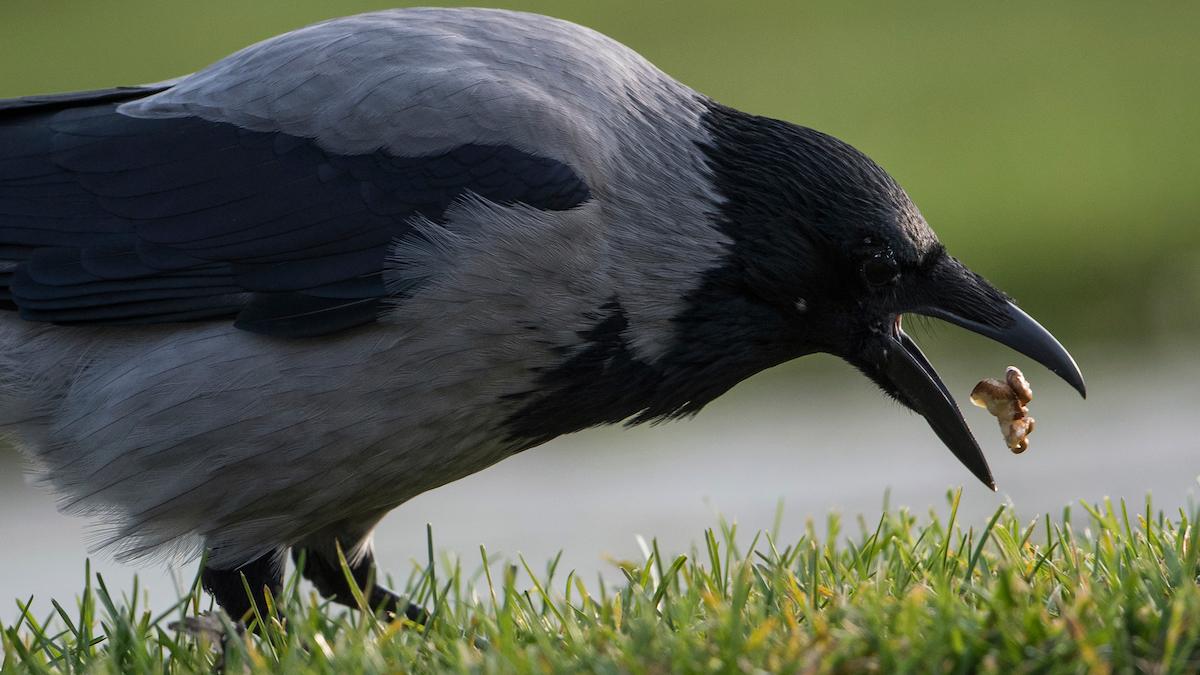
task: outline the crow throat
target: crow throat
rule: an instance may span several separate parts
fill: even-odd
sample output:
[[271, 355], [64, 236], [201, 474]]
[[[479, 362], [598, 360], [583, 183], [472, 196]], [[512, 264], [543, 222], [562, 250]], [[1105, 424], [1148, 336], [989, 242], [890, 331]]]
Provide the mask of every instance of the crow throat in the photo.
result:
[[[795, 134], [815, 134], [819, 143], [841, 143], [814, 132], [710, 103], [703, 120], [710, 140], [698, 144], [706, 159], [716, 197], [710, 207], [710, 221], [702, 232], [712, 237], [713, 225], [731, 243], [717, 265], [706, 272], [685, 298], [684, 310], [674, 318], [675, 334], [671, 348], [651, 363], [639, 359], [625, 340], [631, 325], [618, 297], [600, 307], [591, 327], [579, 334], [581, 342], [555, 368], [539, 372], [533, 390], [513, 396], [523, 404], [506, 422], [510, 437], [528, 448], [565, 433], [603, 424], [656, 422], [692, 415], [743, 380], [767, 368], [815, 351], [796, 330], [794, 285], [789, 278], [804, 257], [819, 259], [808, 239], [784, 235], [771, 209], [781, 201], [779, 163], [796, 161], [797, 154], [772, 149], [796, 142]], [[819, 193], [807, 197], [810, 212], [823, 206]]]

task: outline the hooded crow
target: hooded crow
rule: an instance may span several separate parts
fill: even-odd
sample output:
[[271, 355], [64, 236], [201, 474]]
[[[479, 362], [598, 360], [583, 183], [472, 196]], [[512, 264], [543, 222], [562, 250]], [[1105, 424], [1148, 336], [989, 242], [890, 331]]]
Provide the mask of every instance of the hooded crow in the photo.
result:
[[[351, 601], [336, 551], [343, 548], [360, 585], [373, 578], [372, 528], [404, 501], [563, 434], [602, 424], [664, 420], [689, 415], [758, 371], [807, 354], [828, 352], [854, 365], [896, 400], [920, 414], [959, 460], [990, 488], [994, 478], [951, 395], [900, 323], [906, 312], [936, 317], [1000, 341], [1046, 366], [1083, 394], [1084, 380], [1065, 348], [1012, 301], [947, 253], [905, 192], [883, 169], [848, 144], [812, 129], [733, 110], [691, 90], [613, 40], [572, 23], [531, 14], [477, 9], [404, 9], [327, 21], [261, 42], [187, 77], [153, 85], [0, 101], [0, 304], [0, 398], [0, 422], [69, 512], [89, 515], [102, 525], [100, 545], [122, 560], [203, 553], [203, 585], [236, 618], [251, 607], [242, 585], [279, 591], [287, 551], [306, 560], [304, 572], [326, 596]], [[372, 581], [369, 602], [393, 611], [417, 610]]]

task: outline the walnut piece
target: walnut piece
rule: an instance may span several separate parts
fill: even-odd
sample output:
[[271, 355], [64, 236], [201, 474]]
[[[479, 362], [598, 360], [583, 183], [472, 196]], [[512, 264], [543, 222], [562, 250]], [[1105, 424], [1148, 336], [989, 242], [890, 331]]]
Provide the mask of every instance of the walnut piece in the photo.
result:
[[1013, 453], [1020, 454], [1029, 448], [1028, 436], [1034, 431], [1035, 419], [1029, 416], [1027, 406], [1033, 397], [1031, 387], [1020, 370], [1014, 366], [1008, 366], [1004, 381], [990, 378], [980, 381], [973, 390], [970, 397], [973, 404], [986, 409], [997, 419], [1007, 445]]

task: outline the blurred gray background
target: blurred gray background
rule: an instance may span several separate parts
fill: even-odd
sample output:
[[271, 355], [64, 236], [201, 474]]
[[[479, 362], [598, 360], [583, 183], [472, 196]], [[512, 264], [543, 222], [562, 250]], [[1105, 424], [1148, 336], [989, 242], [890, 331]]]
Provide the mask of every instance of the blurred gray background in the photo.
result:
[[[641, 558], [634, 535], [657, 536], [666, 550], [683, 551], [722, 515], [748, 533], [771, 526], [781, 499], [785, 539], [832, 510], [875, 521], [889, 489], [891, 505], [944, 509], [946, 489], [962, 485], [965, 522], [979, 526], [1005, 500], [1027, 517], [1108, 496], [1141, 504], [1148, 492], [1162, 509], [1185, 507], [1196, 494], [1200, 447], [1193, 428], [1200, 366], [1195, 334], [1200, 325], [1200, 124], [1200, 86], [1200, 3], [1021, 2], [977, 6], [951, 2], [871, 3], [850, 7], [838, 2], [659, 2], [494, 2], [575, 20], [624, 41], [680, 80], [732, 106], [804, 124], [837, 135], [870, 154], [904, 184], [951, 252], [1011, 294], [1073, 351], [1090, 382], [1086, 403], [1045, 370], [974, 335], [931, 321], [917, 327], [915, 336], [941, 371], [989, 456], [1001, 490], [995, 495], [973, 481], [918, 418], [883, 398], [855, 371], [829, 357], [810, 357], [752, 378], [690, 421], [628, 431], [601, 429], [565, 437], [408, 503], [385, 520], [377, 537], [383, 567], [402, 577], [425, 552], [424, 524], [432, 523], [438, 548], [475, 570], [481, 543], [496, 557], [523, 553], [536, 570], [561, 549], [564, 569], [618, 578], [611, 560]], [[396, 5], [391, 3], [301, 0], [251, 3], [126, 0], [121, 4], [8, 0], [0, 5], [0, 97], [155, 81], [190, 72], [249, 43], [325, 18]], [[71, 599], [82, 584], [88, 537], [86, 522], [57, 515], [52, 496], [26, 484], [16, 451], [0, 446], [0, 618], [15, 616], [14, 598]], [[1038, 427], [1029, 452], [1018, 457], [1005, 450], [994, 421], [966, 401], [976, 379], [999, 375], [1010, 362], [1023, 367], [1033, 383]], [[166, 566], [125, 567], [100, 557], [92, 562], [114, 588], [128, 593], [137, 573], [156, 607], [168, 606], [176, 595]], [[178, 569], [190, 581], [194, 562]]]

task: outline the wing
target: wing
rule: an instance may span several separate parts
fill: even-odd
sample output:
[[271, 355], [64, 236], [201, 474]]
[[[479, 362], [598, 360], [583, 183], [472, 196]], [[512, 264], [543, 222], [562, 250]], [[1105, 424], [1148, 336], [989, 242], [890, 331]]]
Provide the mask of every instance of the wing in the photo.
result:
[[325, 334], [375, 321], [386, 293], [382, 269], [391, 245], [415, 234], [410, 222], [416, 215], [439, 221], [448, 207], [468, 193], [503, 204], [522, 203], [548, 210], [569, 209], [590, 198], [588, 186], [567, 164], [501, 144], [463, 143], [422, 156], [401, 156], [391, 149], [351, 155], [332, 152], [309, 139], [277, 131], [253, 131], [232, 122], [211, 121], [187, 115], [140, 119], [117, 112], [118, 103], [159, 90], [125, 89], [0, 101], [0, 300], [26, 320], [71, 324], [144, 324], [235, 317], [238, 328], [292, 338]]

